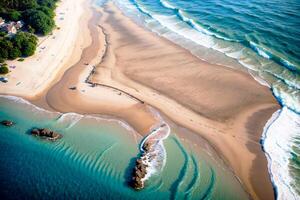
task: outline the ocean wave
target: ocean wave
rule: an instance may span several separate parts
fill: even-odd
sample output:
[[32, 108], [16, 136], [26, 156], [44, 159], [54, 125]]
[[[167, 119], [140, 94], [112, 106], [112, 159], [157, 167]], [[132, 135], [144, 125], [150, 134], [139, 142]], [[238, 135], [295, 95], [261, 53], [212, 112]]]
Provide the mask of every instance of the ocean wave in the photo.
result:
[[[221, 36], [223, 35], [218, 34], [215, 32], [210, 31], [209, 28], [206, 28], [198, 22], [193, 19], [189, 16], [182, 10], [175, 7], [171, 5], [167, 2], [162, 0], [160, 0], [160, 3], [165, 7], [169, 9], [174, 10], [174, 11], [178, 17], [180, 19], [188, 24], [196, 30], [202, 33], [221, 39], [228, 41], [234, 41], [239, 42], [236, 40], [234, 40], [227, 37]], [[147, 11], [148, 13], [150, 12], [148, 11]]]
[[[147, 11], [148, 10], [136, 2], [136, 0], [129, 0], [140, 12], [150, 17], [152, 17], [151, 13]], [[121, 4], [122, 6], [122, 3], [118, 4], [120, 5]], [[127, 5], [124, 6], [127, 7]]]
[[47, 113], [54, 113], [58, 114], [58, 112], [56, 112], [48, 111], [35, 105], [24, 99], [20, 97], [8, 95], [0, 95], [0, 99], [1, 98], [7, 99], [16, 103], [25, 104], [34, 108], [35, 110]]
[[259, 54], [257, 55], [259, 55], [267, 59], [269, 59], [273, 60], [278, 63], [282, 65], [288, 69], [294, 71], [292, 72], [298, 73], [300, 72], [298, 68], [297, 68], [295, 64], [293, 64], [287, 60], [286, 60], [283, 58], [277, 56], [269, 50], [268, 50], [260, 45], [259, 45], [252, 41], [246, 41], [253, 50]]
[[179, 9], [178, 12], [178, 14], [179, 18], [186, 22], [194, 28], [200, 32], [201, 32], [208, 35], [214, 35], [213, 33], [208, 30], [204, 28], [198, 23], [193, 19], [189, 18], [185, 12]]
[[262, 144], [267, 156], [268, 162], [268, 166], [272, 181], [276, 191], [277, 199], [288, 200], [295, 200], [300, 198], [300, 194], [297, 193], [295, 188], [299, 187], [294, 181], [294, 180], [289, 167], [291, 157], [292, 147], [293, 146], [295, 137], [300, 136], [300, 116], [290, 110], [286, 107], [284, 107], [276, 112], [275, 112], [264, 128], [262, 139]]
[[295, 113], [300, 114], [300, 92], [299, 90], [295, 90], [290, 88], [285, 84], [279, 81], [278, 81], [272, 84], [272, 91], [274, 95], [280, 104], [289, 108], [289, 109], [294, 111]]
[[56, 123], [61, 124], [63, 124], [65, 126], [64, 129], [69, 129], [71, 128], [79, 122], [84, 116], [76, 113], [64, 113], [62, 114], [57, 118]]
[[270, 59], [271, 57], [269, 53], [262, 47], [261, 47], [257, 44], [251, 41], [249, 42], [251, 47], [260, 55], [265, 58]]
[[174, 9], [175, 11], [176, 7], [171, 5], [169, 2], [162, 0], [160, 0], [160, 3], [167, 8], [172, 9]]

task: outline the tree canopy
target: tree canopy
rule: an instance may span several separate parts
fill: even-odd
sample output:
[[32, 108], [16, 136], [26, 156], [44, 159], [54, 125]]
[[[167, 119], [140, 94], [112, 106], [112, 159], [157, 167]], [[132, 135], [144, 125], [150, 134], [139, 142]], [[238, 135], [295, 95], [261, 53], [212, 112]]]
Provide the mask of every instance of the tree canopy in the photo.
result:
[[38, 10], [31, 10], [26, 13], [26, 21], [35, 31], [35, 33], [45, 35], [51, 32], [55, 25], [55, 21], [42, 11]]
[[37, 45], [37, 37], [31, 33], [45, 35], [49, 34], [55, 26], [54, 18], [55, 14], [54, 10], [56, 7], [56, 2], [59, 0], [0, 0], [0, 17], [4, 18], [7, 21], [17, 21], [21, 20], [25, 22], [27, 33], [19, 30], [15, 36], [9, 37], [6, 36], [6, 33], [0, 31], [0, 60], [4, 61], [7, 59], [13, 59], [17, 58], [21, 56], [25, 57], [33, 55], [36, 49]]
[[15, 35], [15, 36], [11, 38], [5, 37], [0, 38], [0, 59], [14, 59], [23, 56], [25, 57], [33, 55], [36, 49], [37, 43], [37, 38], [32, 34], [25, 32], [20, 32]]
[[57, 0], [0, 0], [0, 16], [7, 20], [17, 21], [22, 19], [26, 24], [34, 29], [35, 33], [45, 35], [51, 32], [55, 26], [54, 17], [55, 16], [54, 11], [56, 4]]
[[8, 10], [8, 9], [17, 10], [21, 11], [24, 10], [36, 7], [38, 5], [36, 0], [1, 0], [0, 5], [2, 8]]

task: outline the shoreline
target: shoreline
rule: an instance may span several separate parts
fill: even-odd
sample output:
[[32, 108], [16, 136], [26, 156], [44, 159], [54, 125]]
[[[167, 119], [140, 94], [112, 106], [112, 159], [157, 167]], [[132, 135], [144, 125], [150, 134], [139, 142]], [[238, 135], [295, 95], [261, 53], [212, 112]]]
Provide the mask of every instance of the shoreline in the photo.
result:
[[[269, 171], [276, 195], [277, 199], [282, 199], [286, 198], [295, 200], [299, 198], [299, 191], [297, 188], [295, 180], [293, 180], [293, 176], [297, 176], [297, 171], [294, 167], [294, 163], [293, 158], [286, 156], [286, 154], [290, 154], [290, 151], [293, 150], [297, 153], [297, 140], [293, 142], [293, 138], [297, 138], [298, 132], [300, 126], [299, 121], [300, 120], [299, 115], [288, 108], [284, 107], [276, 111], [268, 121], [264, 128], [264, 131], [262, 137], [262, 142], [263, 150], [267, 156], [268, 162], [268, 167]], [[282, 127], [282, 124], [290, 124], [290, 126]], [[283, 136], [281, 135], [282, 131], [283, 132], [287, 133]]]
[[[174, 94], [166, 92], [166, 90], [156, 90], [157, 86], [150, 79], [142, 81], [143, 75], [134, 79], [136, 68], [129, 71], [118, 65], [128, 65], [127, 57], [134, 59], [131, 54], [122, 51], [122, 44], [118, 44], [121, 36], [117, 34], [112, 25], [116, 25], [116, 20], [122, 21], [119, 24], [120, 32], [128, 35], [127, 30], [136, 30], [139, 34], [143, 33], [147, 41], [163, 41], [163, 45], [168, 46], [168, 53], [176, 54], [177, 50], [182, 48], [170, 42], [144, 30], [133, 23], [126, 17], [121, 15], [114, 5], [110, 4], [104, 8], [97, 9], [97, 13], [93, 12], [93, 17], [86, 13], [81, 23], [90, 18], [88, 31], [84, 29], [85, 41], [81, 41], [82, 50], [75, 48], [68, 62], [61, 68], [61, 72], [46, 88], [43, 92], [38, 95], [25, 97], [31, 102], [45, 108], [65, 112], [74, 112], [84, 114], [94, 114], [101, 113], [123, 119], [139, 133], [144, 136], [157, 121], [148, 108], [148, 104], [155, 107], [159, 111], [180, 126], [190, 129], [208, 141], [239, 178], [253, 198], [258, 199], [266, 196], [271, 197], [269, 176], [266, 172], [266, 166], [258, 166], [265, 168], [262, 173], [263, 179], [260, 175], [259, 181], [266, 181], [266, 188], [253, 188], [258, 186], [251, 177], [257, 176], [259, 169], [254, 169], [251, 162], [260, 163], [262, 159], [266, 164], [266, 159], [260, 148], [259, 140], [262, 133], [263, 126], [253, 131], [253, 127], [259, 122], [254, 123], [247, 131], [245, 125], [254, 114], [265, 109], [275, 110], [278, 106], [271, 100], [264, 102], [263, 98], [270, 98], [268, 94], [262, 98], [262, 102], [250, 106], [240, 105], [242, 107], [247, 107], [247, 109], [239, 109], [242, 114], [233, 113], [228, 117], [217, 113], [209, 117], [210, 110], [205, 113], [196, 109], [198, 102], [190, 105], [185, 105], [183, 99], [174, 98]], [[107, 85], [111, 88], [100, 87], [96, 88], [84, 83], [94, 65], [96, 70], [91, 78], [92, 82], [98, 84]], [[242, 77], [241, 81], [245, 80], [251, 83], [250, 76], [225, 68], [226, 73], [237, 78]], [[222, 67], [209, 64], [205, 62], [193, 61], [207, 69], [214, 66], [214, 70], [222, 72]], [[179, 53], [184, 54], [185, 58], [194, 59], [186, 49]], [[239, 158], [247, 156], [247, 163], [240, 163]], [[254, 86], [259, 83], [252, 83], [253, 88], [259, 88], [264, 86]], [[257, 115], [262, 119], [259, 123], [265, 120], [266, 116]], [[251, 153], [247, 145], [250, 145], [255, 153]], [[68, 89], [75, 85], [77, 89], [75, 91]], [[165, 61], [169, 66], [174, 61]], [[131, 95], [137, 99], [128, 98], [127, 94]], [[257, 135], [252, 139], [252, 134], [247, 132], [252, 132]], [[121, 26], [125, 24], [129, 26], [125, 28]], [[95, 26], [101, 21], [101, 26]], [[148, 68], [141, 69], [150, 72]], [[25, 94], [17, 93], [19, 97]], [[236, 155], [239, 151], [243, 155]], [[90, 8], [89, 2], [85, 5]], [[144, 61], [145, 66], [150, 64]], [[241, 121], [235, 124], [234, 120]], [[129, 49], [135, 49], [129, 45]], [[254, 161], [258, 155], [258, 161]], [[86, 61], [90, 64], [85, 66]], [[152, 73], [154, 77], [158, 74]], [[109, 12], [114, 13], [109, 16]], [[129, 43], [133, 42], [129, 38]], [[251, 172], [256, 175], [251, 176]], [[141, 100], [137, 103], [136, 99]], [[256, 131], [261, 129], [260, 133]], [[143, 123], [140, 118], [144, 119]], [[109, 22], [108, 17], [111, 17]]]

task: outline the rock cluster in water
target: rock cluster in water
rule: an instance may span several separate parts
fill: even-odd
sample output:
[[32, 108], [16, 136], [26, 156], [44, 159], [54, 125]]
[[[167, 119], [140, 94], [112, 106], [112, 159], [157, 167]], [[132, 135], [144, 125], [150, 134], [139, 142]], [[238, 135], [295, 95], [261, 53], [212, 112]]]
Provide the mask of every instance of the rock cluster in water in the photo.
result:
[[3, 120], [2, 122], [1, 120], [1, 124], [5, 126], [10, 127], [14, 125], [15, 124], [11, 121], [7, 120]]
[[132, 177], [131, 184], [130, 184], [134, 189], [139, 190], [144, 188], [144, 179], [147, 173], [148, 166], [147, 161], [147, 154], [150, 152], [151, 148], [151, 144], [147, 142], [146, 141], [143, 145], [143, 149], [144, 151], [141, 157], [136, 160], [135, 167], [133, 171]]
[[[137, 190], [143, 189], [144, 187], [144, 183], [147, 179], [157, 168], [156, 167], [158, 166], [162, 167], [163, 166], [163, 161], [165, 160], [160, 160], [159, 153], [160, 149], [164, 148], [163, 147], [161, 141], [166, 138], [167, 138], [170, 132], [170, 128], [164, 123], [158, 127], [152, 130], [150, 134], [143, 141], [141, 149], [142, 149], [142, 153], [141, 157], [137, 159], [135, 165], [134, 169], [132, 173], [132, 177], [130, 183], [131, 187], [132, 187]], [[154, 163], [155, 164], [155, 170], [154, 167]], [[158, 163], [158, 162], [162, 162], [162, 163]], [[152, 162], [155, 161], [155, 163]]]
[[35, 128], [31, 130], [31, 135], [37, 136], [43, 139], [51, 140], [53, 140], [51, 141], [56, 140], [62, 137], [60, 134], [49, 129], [44, 128], [38, 129], [39, 128]]
[[144, 188], [144, 179], [147, 173], [147, 169], [148, 165], [144, 163], [144, 162], [143, 158], [140, 158], [136, 160], [136, 165], [133, 171], [131, 185], [134, 189], [139, 190], [143, 188]]

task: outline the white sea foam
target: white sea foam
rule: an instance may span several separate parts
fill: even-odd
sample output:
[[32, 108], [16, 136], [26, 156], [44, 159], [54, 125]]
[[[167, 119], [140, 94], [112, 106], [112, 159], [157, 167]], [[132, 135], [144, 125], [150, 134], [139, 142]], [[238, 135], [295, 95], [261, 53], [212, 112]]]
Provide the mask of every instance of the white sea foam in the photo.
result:
[[80, 121], [83, 117], [86, 118], [94, 119], [102, 121], [117, 123], [121, 126], [135, 135], [136, 135], [136, 131], [126, 122], [122, 120], [114, 118], [111, 116], [104, 116], [96, 115], [98, 116], [87, 115], [83, 115], [76, 113], [62, 113], [53, 111], [49, 111], [39, 107], [20, 97], [13, 96], [7, 95], [0, 95], [0, 99], [1, 98], [7, 99], [16, 103], [24, 104], [29, 106], [32, 107], [34, 112], [38, 112], [37, 111], [49, 114], [53, 114], [58, 115], [57, 122], [58, 123], [65, 123], [67, 124], [66, 128], [68, 129], [70, 128]]
[[261, 47], [257, 44], [251, 41], [250, 42], [251, 47], [255, 49], [258, 53], [260, 55], [264, 57], [265, 58], [269, 59], [271, 57], [267, 54], [266, 50], [267, 49], [265, 49], [262, 47]]
[[298, 113], [300, 113], [300, 90], [296, 90], [289, 87], [285, 84], [280, 81], [278, 81], [272, 84], [272, 90], [274, 94], [279, 100], [283, 105], [288, 107], [294, 111]]
[[172, 6], [169, 2], [162, 0], [159, 1], [163, 4], [161, 5], [163, 5], [167, 8], [174, 9], [176, 9], [176, 7]]
[[248, 69], [248, 73], [258, 82], [262, 85], [263, 85], [270, 88], [270, 85], [267, 83], [269, 82], [267, 82], [260, 77], [260, 76], [253, 73], [252, 70]]
[[50, 113], [54, 113], [59, 114], [58, 112], [51, 112], [37, 106], [24, 99], [23, 98], [9, 95], [0, 95], [0, 98], [2, 98], [10, 100], [14, 102], [28, 105], [32, 107], [36, 110], [42, 112]]
[[57, 123], [60, 123], [65, 125], [65, 129], [69, 129], [71, 128], [79, 122], [84, 116], [76, 113], [65, 113], [61, 114], [57, 120]]
[[151, 148], [151, 150], [145, 154], [142, 158], [143, 162], [148, 166], [147, 168], [147, 172], [145, 176], [142, 180], [143, 181], [148, 180], [153, 174], [158, 173], [162, 171], [165, 165], [167, 156], [165, 148], [163, 142], [169, 135], [170, 133], [170, 129], [169, 125], [162, 121], [162, 124], [165, 126], [160, 126], [153, 129], [147, 137], [145, 137], [141, 143], [140, 147], [140, 151], [144, 153], [143, 145], [144, 147], [145, 142], [150, 142], [154, 144]]
[[292, 186], [293, 184], [293, 180], [289, 171], [289, 159], [291, 158], [290, 153], [292, 150], [293, 140], [295, 137], [300, 135], [300, 116], [283, 106], [282, 110], [279, 110], [273, 114], [272, 118], [268, 121], [264, 129], [263, 138], [263, 146], [267, 156], [268, 160], [268, 166], [272, 181], [276, 189], [277, 193], [277, 198], [280, 200], [295, 200], [300, 199], [300, 197]]

